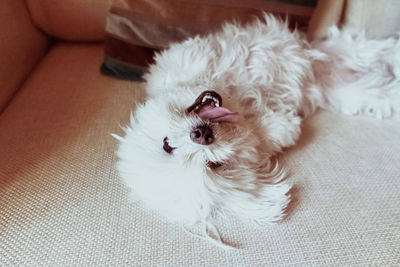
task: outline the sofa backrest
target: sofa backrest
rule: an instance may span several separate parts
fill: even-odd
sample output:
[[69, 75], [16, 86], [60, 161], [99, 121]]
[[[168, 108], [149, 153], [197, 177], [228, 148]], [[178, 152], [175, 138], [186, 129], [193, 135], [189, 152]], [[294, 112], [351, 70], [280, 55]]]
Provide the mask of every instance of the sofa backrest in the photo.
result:
[[0, 11], [0, 114], [20, 86], [45, 53], [49, 44], [49, 39], [33, 25], [27, 8], [24, 1], [20, 0], [2, 0]]
[[106, 15], [112, 0], [62, 0], [58, 1], [52, 0], [26, 0], [31, 15], [36, 26], [46, 33], [59, 39], [74, 41], [100, 41], [104, 40], [104, 34]]

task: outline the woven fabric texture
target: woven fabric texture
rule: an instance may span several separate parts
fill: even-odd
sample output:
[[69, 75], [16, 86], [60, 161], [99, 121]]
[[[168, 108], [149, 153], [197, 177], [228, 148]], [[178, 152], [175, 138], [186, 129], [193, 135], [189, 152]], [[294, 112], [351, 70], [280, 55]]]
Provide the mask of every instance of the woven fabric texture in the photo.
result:
[[[341, 116], [327, 112], [319, 112], [305, 123], [300, 143], [283, 154], [281, 160], [290, 170], [289, 181], [294, 184], [293, 199], [287, 219], [275, 225], [260, 226], [250, 225], [233, 218], [217, 221], [217, 227], [225, 242], [237, 246], [237, 250], [225, 250], [192, 235], [180, 225], [170, 223], [157, 215], [128, 200], [128, 190], [120, 181], [115, 168], [117, 143], [109, 133], [123, 133], [119, 126], [127, 123], [131, 109], [145, 98], [142, 84], [117, 80], [98, 74], [104, 47], [100, 45], [57, 45], [52, 49], [0, 118], [0, 266], [273, 266], [400, 266], [400, 129], [398, 121], [378, 121], [370, 119]], [[195, 227], [191, 231], [200, 231]]]

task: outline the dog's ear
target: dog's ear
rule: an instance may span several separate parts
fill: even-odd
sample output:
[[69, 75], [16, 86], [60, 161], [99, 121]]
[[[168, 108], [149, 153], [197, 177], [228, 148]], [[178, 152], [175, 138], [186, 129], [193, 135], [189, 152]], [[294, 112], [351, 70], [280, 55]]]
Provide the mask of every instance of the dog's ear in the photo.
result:
[[156, 96], [165, 91], [173, 90], [183, 84], [186, 86], [193, 86], [195, 81], [201, 79], [210, 69], [211, 63], [216, 56], [213, 48], [210, 42], [207, 38], [193, 37], [181, 43], [174, 43], [167, 49], [155, 55], [155, 64], [150, 65], [148, 73], [146, 73], [144, 77], [147, 82], [147, 92], [150, 97]]

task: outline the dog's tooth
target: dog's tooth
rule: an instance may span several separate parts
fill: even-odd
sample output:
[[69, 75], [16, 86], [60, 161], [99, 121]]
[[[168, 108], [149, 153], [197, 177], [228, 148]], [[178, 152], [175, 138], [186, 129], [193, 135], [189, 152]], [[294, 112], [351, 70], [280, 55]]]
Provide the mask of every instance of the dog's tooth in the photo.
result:
[[214, 98], [213, 99], [213, 100], [215, 104], [216, 107], [219, 107], [220, 105], [220, 103], [218, 99]]

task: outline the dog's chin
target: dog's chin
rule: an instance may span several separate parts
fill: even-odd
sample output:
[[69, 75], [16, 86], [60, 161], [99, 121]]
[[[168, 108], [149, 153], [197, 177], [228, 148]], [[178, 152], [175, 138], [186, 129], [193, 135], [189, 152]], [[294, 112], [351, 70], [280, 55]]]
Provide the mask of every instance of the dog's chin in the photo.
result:
[[[132, 188], [132, 198], [139, 200], [151, 209], [155, 210], [168, 219], [190, 225], [200, 222], [212, 221], [216, 216], [221, 217], [228, 215], [236, 216], [240, 219], [251, 220], [261, 223], [273, 222], [281, 219], [285, 208], [289, 200], [287, 193], [290, 187], [283, 181], [284, 173], [275, 165], [267, 162], [262, 166], [252, 166], [254, 170], [245, 163], [231, 161], [219, 166], [209, 167], [203, 163], [193, 163], [187, 162], [183, 165], [162, 168], [153, 166], [141, 167], [137, 166], [134, 172], [126, 172], [120, 163], [120, 168], [123, 180]], [[132, 162], [126, 164], [135, 164]]]
[[[200, 222], [207, 222], [212, 221], [217, 217], [230, 215], [235, 216], [239, 219], [251, 220], [260, 223], [267, 223], [277, 221], [282, 218], [284, 210], [290, 198], [286, 195], [290, 187], [285, 183], [280, 181], [283, 177], [283, 173], [274, 166], [265, 166], [263, 170], [268, 171], [267, 175], [254, 172], [246, 168], [223, 169], [217, 171], [198, 166], [192, 166], [182, 169], [165, 172], [159, 179], [155, 179], [156, 173], [147, 173], [148, 177], [141, 173], [142, 180], [132, 185], [133, 195], [139, 199], [147, 206], [170, 220], [190, 225]], [[131, 177], [125, 177], [125, 181], [129, 184]]]

